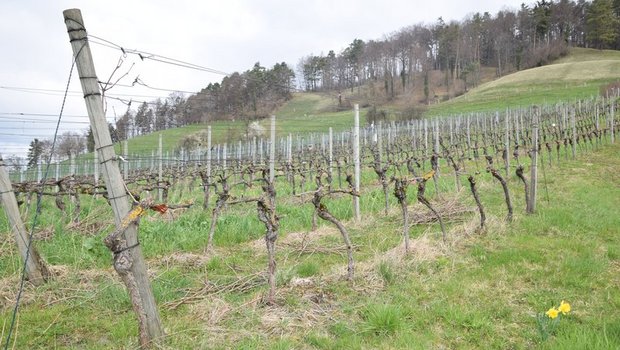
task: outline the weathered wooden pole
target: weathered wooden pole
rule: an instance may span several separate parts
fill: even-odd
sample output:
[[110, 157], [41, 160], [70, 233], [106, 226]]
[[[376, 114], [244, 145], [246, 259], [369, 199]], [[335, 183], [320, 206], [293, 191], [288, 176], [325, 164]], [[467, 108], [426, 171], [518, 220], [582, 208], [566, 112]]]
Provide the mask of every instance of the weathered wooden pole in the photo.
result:
[[[355, 190], [358, 194], [360, 190], [360, 161], [359, 138], [359, 105], [355, 103], [354, 109], [355, 113], [354, 120], [353, 147], [355, 186]], [[355, 220], [360, 221], [361, 219], [360, 207], [359, 196], [353, 196], [354, 206], [354, 214]]]
[[[60, 180], [60, 165], [58, 160], [55, 164], [55, 177], [56, 181]], [[95, 153], [96, 155], [96, 152]]]
[[615, 141], [615, 124], [614, 120], [615, 116], [615, 102], [612, 101], [610, 107], [610, 113], [611, 117], [610, 124], [610, 142], [613, 144]]
[[[72, 151], [71, 150], [70, 157], [70, 175], [76, 175], [76, 158], [75, 160], [76, 154]], [[40, 171], [39, 173], [39, 178], [40, 176]], [[40, 181], [40, 178], [37, 180]]]
[[163, 201], [163, 189], [160, 187], [162, 183], [163, 177], [163, 164], [162, 166], [163, 160], [163, 144], [162, 135], [161, 132], [158, 136], [158, 190], [158, 198], [160, 202]]
[[97, 152], [93, 152], [94, 158], [93, 162], [94, 168], [93, 174], [94, 176], [94, 185], [97, 186], [99, 181], [99, 173], [100, 175], [99, 164], [98, 154]]
[[379, 162], [383, 161], [382, 160], [383, 144], [383, 134], [382, 123], [380, 120], [378, 123], [377, 130], [378, 136], [377, 143]]
[[595, 124], [597, 139], [597, 146], [600, 146], [601, 144], [600, 127], [599, 122], [600, 124], [599, 108], [598, 103], [596, 107], [595, 118]]
[[532, 132], [531, 159], [531, 183], [529, 200], [531, 202], [528, 208], [528, 213], [530, 214], [534, 213], [536, 208], [537, 188], [537, 184], [538, 180], [537, 175], [538, 174], [537, 169], [538, 147], [538, 140], [539, 116], [537, 111], [533, 116]]
[[37, 182], [41, 182], [42, 178], [42, 166], [41, 161], [38, 161], [37, 164]]
[[429, 150], [428, 143], [428, 119], [424, 119], [424, 160], [425, 162], [428, 157], [428, 148]]
[[224, 171], [227, 169], [227, 153], [228, 153], [227, 149], [227, 145], [226, 141], [223, 145], [222, 152], [222, 167]]
[[329, 147], [329, 172], [330, 178], [333, 178], [333, 128], [331, 127], [329, 127], [329, 141], [328, 139]]
[[505, 138], [504, 143], [505, 151], [504, 149], [505, 155], [505, 166], [506, 178], [509, 179], [510, 173], [510, 140], [509, 127], [510, 129], [510, 120], [509, 122], [510, 116], [508, 112], [507, 112], [505, 116]]
[[123, 179], [127, 180], [128, 178], [129, 165], [128, 158], [128, 142], [129, 141], [125, 140], [123, 142], [123, 155], [124, 159], [123, 164]]
[[576, 121], [576, 111], [573, 109], [571, 112], [571, 124], [572, 130], [571, 134], [572, 138], [572, 158], [575, 159], [576, 157], [577, 136]]
[[[109, 201], [113, 210], [117, 229], [123, 229], [123, 221], [130, 212], [130, 206], [104, 113], [101, 95], [88, 40], [80, 9], [68, 9], [63, 12], [65, 22], [75, 58], [97, 152], [103, 168], [103, 178], [106, 185]], [[125, 251], [118, 251], [114, 252], [115, 259], [114, 266], [127, 288], [135, 312], [139, 322], [139, 336], [141, 346], [146, 347], [158, 343], [164, 334], [148, 277], [146, 266], [138, 240], [137, 231], [137, 221], [125, 222], [127, 227], [121, 235]], [[118, 261], [120, 256], [125, 261]]]
[[269, 181], [274, 185], [275, 173], [275, 140], [276, 132], [275, 134], [276, 126], [276, 116], [272, 114], [270, 121], [270, 147], [269, 152], [270, 150], [269, 161]]
[[46, 265], [33, 245], [21, 217], [15, 195], [13, 191], [8, 172], [0, 155], [0, 201], [6, 213], [11, 228], [14, 234], [19, 252], [25, 264], [25, 272], [29, 281], [35, 285], [39, 285], [45, 282], [51, 275]]

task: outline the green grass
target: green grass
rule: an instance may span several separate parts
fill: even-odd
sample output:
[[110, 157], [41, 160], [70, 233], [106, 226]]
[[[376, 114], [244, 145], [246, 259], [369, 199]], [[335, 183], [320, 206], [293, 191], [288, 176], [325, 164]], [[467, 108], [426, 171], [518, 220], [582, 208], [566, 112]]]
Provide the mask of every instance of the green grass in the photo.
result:
[[598, 95], [600, 86], [620, 79], [620, 52], [616, 51], [573, 48], [569, 55], [549, 65], [517, 72], [481, 85], [465, 94], [449, 101], [431, 106], [428, 115], [446, 115], [522, 108], [537, 104], [550, 104], [588, 98]]
[[316, 275], [319, 271], [320, 270], [320, 266], [316, 263], [310, 261], [306, 261], [301, 264], [297, 267], [297, 274], [301, 277], [308, 277]]
[[603, 50], [580, 48], [573, 48], [570, 50], [570, 54], [557, 60], [555, 63], [564, 63], [579, 62], [588, 61], [611, 60], [620, 60], [620, 51], [614, 50]]
[[400, 305], [382, 304], [370, 304], [363, 310], [362, 315], [363, 323], [361, 327], [364, 333], [368, 334], [370, 336], [386, 336], [394, 334], [402, 328], [404, 324], [402, 312], [402, 308]]
[[[374, 185], [362, 198], [363, 225], [345, 221], [356, 249], [357, 272], [352, 284], [343, 280], [346, 258], [340, 254], [313, 251], [311, 247], [339, 247], [342, 243], [338, 232], [322, 221], [317, 238], [309, 231], [310, 248], [300, 254], [301, 242], [288, 240], [288, 235], [309, 230], [311, 209], [309, 205], [291, 205], [295, 199], [284, 196], [279, 202], [280, 213], [284, 213], [278, 246], [278, 303], [272, 308], [253, 302], [267, 291], [264, 284], [245, 292], [232, 292], [207, 296], [174, 310], [163, 306], [204, 285], [205, 280], [215, 285], [225, 285], [247, 275], [263, 271], [266, 266], [262, 225], [257, 221], [253, 206], [231, 206], [224, 211], [216, 232], [216, 256], [203, 257], [210, 215], [197, 206], [168, 223], [154, 214], [142, 220], [140, 233], [142, 246], [152, 274], [153, 287], [167, 332], [166, 348], [261, 348], [286, 349], [309, 348], [325, 349], [420, 348], [558, 349], [575, 348], [610, 349], [620, 347], [620, 292], [616, 285], [620, 255], [620, 190], [616, 180], [595, 174], [613, 174], [620, 169], [619, 147], [615, 145], [581, 155], [579, 159], [566, 161], [547, 169], [549, 203], [541, 195], [536, 215], [525, 215], [520, 183], [512, 175], [510, 182], [516, 213], [515, 223], [507, 225], [501, 221], [505, 214], [501, 188], [486, 174], [480, 174], [481, 195], [488, 212], [490, 228], [483, 234], [462, 234], [469, 221], [478, 221], [475, 213], [466, 215], [465, 226], [450, 224], [449, 247], [443, 247], [437, 225], [413, 225], [411, 232], [412, 240], [427, 234], [407, 257], [401, 254], [400, 214], [392, 198], [390, 215], [384, 216], [381, 189], [368, 173], [365, 186]], [[57, 233], [51, 240], [36, 242], [45, 257], [64, 272], [46, 286], [27, 288], [20, 314], [16, 348], [135, 348], [137, 332], [127, 294], [110, 267], [110, 256], [100, 242], [104, 232], [94, 235], [67, 229], [67, 217], [56, 224]], [[572, 303], [573, 312], [562, 320], [555, 335], [543, 342], [538, 333], [534, 316], [563, 300]], [[0, 260], [3, 287], [13, 290], [20, 262], [11, 245], [3, 245]], [[346, 220], [351, 217], [349, 197], [328, 200], [329, 208]], [[3, 301], [0, 313], [0, 324], [8, 324], [12, 303]], [[308, 278], [311, 282], [302, 286], [291, 285], [293, 276]], [[440, 187], [446, 190], [453, 187], [451, 176], [444, 176]], [[463, 203], [473, 204], [467, 192], [461, 194]], [[108, 215], [93, 209], [91, 215]], [[0, 287], [1, 296], [12, 295]]]

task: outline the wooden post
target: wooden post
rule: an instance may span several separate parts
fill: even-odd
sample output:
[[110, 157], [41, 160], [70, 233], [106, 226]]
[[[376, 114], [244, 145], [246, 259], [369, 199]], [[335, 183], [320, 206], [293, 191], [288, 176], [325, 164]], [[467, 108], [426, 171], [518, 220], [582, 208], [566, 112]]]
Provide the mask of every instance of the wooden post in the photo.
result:
[[538, 113], [537, 111], [533, 116], [532, 133], [531, 166], [531, 180], [530, 197], [529, 214], [534, 213], [536, 208], [537, 184], [537, 173], [538, 139], [538, 124], [539, 120]]
[[237, 160], [238, 164], [241, 164], [242, 159], [243, 155], [242, 142], [241, 139], [238, 143], [237, 156]]
[[207, 145], [206, 168], [206, 179], [203, 179], [203, 188], [205, 192], [204, 197], [203, 209], [208, 209], [209, 205], [209, 200], [211, 188], [212, 156], [212, 129], [211, 125], [207, 125]]
[[382, 161], [382, 157], [383, 141], [382, 143], [383, 137], [382, 122], [380, 121], [378, 122], [377, 131], [378, 135], [377, 144], [378, 153], [379, 161], [380, 163]]
[[251, 150], [252, 164], [253, 165], [257, 164], [256, 163], [256, 161], [257, 145], [256, 147], [257, 142], [257, 138], [254, 136], [252, 140]]
[[93, 152], [94, 158], [93, 162], [94, 166], [94, 185], [97, 186], [99, 181], [99, 169], [98, 152], [94, 151], [96, 152]]
[[271, 142], [270, 146], [269, 169], [269, 179], [272, 184], [274, 183], [275, 175], [275, 138], [276, 116], [272, 114], [271, 119], [271, 125], [270, 136]]
[[24, 269], [29, 281], [35, 285], [39, 285], [45, 282], [51, 275], [46, 265], [33, 245], [30, 237], [21, 218], [16, 198], [15, 197], [6, 167], [3, 162], [1, 155], [0, 157], [0, 201], [6, 213], [11, 228], [14, 234], [19, 252], [25, 265]]
[[428, 120], [426, 119], [424, 119], [424, 156], [425, 156], [424, 160], [426, 160], [428, 157]]
[[439, 119], [436, 119], [434, 125], [434, 146], [433, 151], [435, 154], [439, 154], [439, 142], [440, 128]]
[[415, 152], [417, 149], [417, 140], [416, 142], [417, 136], [417, 128], [418, 124], [417, 121], [413, 120], [412, 119], [411, 124], [412, 122], [411, 129], [412, 148]]
[[207, 176], [210, 180], [212, 168], [212, 128], [210, 124], [208, 127], [207, 125], [207, 162], [206, 166]]
[[75, 155], [73, 151], [71, 151], [70, 156], [70, 175], [76, 175], [76, 164]]
[[466, 128], [467, 146], [467, 155], [469, 156], [470, 153], [472, 148], [471, 143], [471, 139], [470, 120], [470, 115], [468, 115], [466, 119]]
[[37, 164], [37, 182], [41, 182], [42, 178], [42, 171], [41, 167], [42, 167], [41, 161], [38, 161]]
[[599, 108], [598, 104], [596, 105], [595, 124], [597, 139], [597, 146], [600, 146], [601, 142], [600, 130], [599, 119]]
[[506, 179], [509, 179], [510, 173], [510, 143], [509, 145], [510, 137], [509, 132], [510, 122], [509, 124], [510, 117], [508, 113], [506, 113], [505, 116], [505, 165]]
[[611, 117], [610, 124], [610, 142], [613, 144], [615, 141], [615, 127], [614, 123], [615, 111], [615, 102], [612, 101], [610, 107], [610, 113]]
[[289, 133], [287, 139], [287, 161], [289, 165], [292, 164], [292, 135], [293, 134]]
[[[355, 103], [354, 108], [355, 114], [354, 119], [353, 146], [353, 150], [355, 178], [355, 190], [358, 194], [360, 190], [360, 161], [359, 138], [359, 105]], [[354, 206], [354, 215], [356, 220], [359, 221], [361, 220], [359, 196], [353, 196]]]
[[333, 128], [331, 127], [329, 127], [329, 170], [330, 178], [333, 178]]
[[577, 136], [576, 123], [576, 111], [573, 109], [571, 113], [571, 117], [572, 135], [572, 158], [575, 159], [576, 157]]
[[[158, 186], [161, 186], [161, 183], [163, 179], [163, 146], [162, 134], [160, 133], [158, 136]], [[162, 188], [158, 188], [158, 198], [161, 203], [163, 200], [163, 190]]]
[[222, 153], [222, 169], [225, 171], [227, 167], [227, 143], [224, 143]]
[[520, 135], [519, 116], [519, 112], [517, 111], [514, 115], [515, 134], [515, 144], [518, 145], [520, 144], [521, 135]]
[[177, 162], [177, 169], [181, 172], [185, 171], [184, 170], [185, 155], [185, 151], [184, 148], [181, 148], [176, 160]]
[[[75, 58], [96, 147], [103, 169], [103, 176], [106, 186], [109, 201], [113, 210], [117, 229], [123, 229], [123, 221], [130, 212], [130, 205], [118, 164], [108, 127], [104, 114], [102, 99], [84, 24], [81, 13], [79, 9], [68, 9], [63, 12], [65, 22]], [[146, 266], [138, 240], [137, 231], [138, 226], [136, 220], [128, 223], [122, 234], [126, 251], [115, 254], [115, 258], [121, 256], [125, 258], [124, 262], [115, 261], [114, 267], [127, 287], [134, 310], [139, 322], [140, 345], [144, 347], [148, 347], [159, 342], [164, 333], [163, 331], [148, 277]]]
[[128, 160], [128, 142], [129, 141], [125, 140], [123, 142], [123, 158], [124, 160], [122, 164], [123, 164], [123, 179], [126, 180], [128, 179], [128, 175], [129, 165], [127, 158]]

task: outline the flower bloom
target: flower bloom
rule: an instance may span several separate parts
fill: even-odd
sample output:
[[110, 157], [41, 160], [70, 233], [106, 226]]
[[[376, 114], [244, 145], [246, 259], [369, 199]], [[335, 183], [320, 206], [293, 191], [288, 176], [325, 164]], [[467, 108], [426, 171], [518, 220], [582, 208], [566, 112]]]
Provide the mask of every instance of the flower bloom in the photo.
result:
[[563, 300], [562, 300], [560, 305], [558, 309], [564, 315], [568, 314], [571, 310], [571, 305]]
[[557, 318], [559, 314], [559, 310], [554, 307], [552, 308], [550, 308], [546, 313], [546, 314], [549, 318], [553, 319]]

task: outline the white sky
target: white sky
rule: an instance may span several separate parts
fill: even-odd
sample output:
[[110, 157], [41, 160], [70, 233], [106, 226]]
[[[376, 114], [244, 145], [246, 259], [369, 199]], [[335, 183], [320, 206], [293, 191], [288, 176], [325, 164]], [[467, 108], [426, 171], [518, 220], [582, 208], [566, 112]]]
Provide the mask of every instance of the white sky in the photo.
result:
[[[226, 72], [245, 71], [258, 61], [266, 68], [278, 62], [285, 62], [295, 70], [300, 58], [307, 55], [326, 53], [331, 49], [338, 53], [356, 38], [364, 40], [378, 39], [405, 26], [420, 23], [434, 23], [441, 15], [445, 21], [462, 19], [473, 12], [489, 12], [493, 14], [502, 9], [517, 9], [524, 0], [476, 0], [472, 1], [452, 0], [421, 1], [417, 0], [386, 0], [380, 1], [358, 0], [236, 0], [214, 1], [113, 0], [85, 1], [53, 0], [46, 1], [24, 0], [1, 0], [0, 6], [0, 152], [4, 157], [14, 154], [24, 156], [31, 140], [37, 138], [52, 138], [56, 116], [17, 116], [9, 113], [34, 113], [57, 115], [61, 108], [62, 94], [57, 92], [28, 93], [6, 88], [11, 87], [64, 90], [72, 60], [72, 53], [61, 11], [70, 8], [80, 8], [89, 34], [95, 35], [127, 48], [150, 52]], [[119, 71], [123, 73], [135, 62], [128, 76], [120, 83], [130, 85], [137, 76], [149, 86], [175, 90], [198, 91], [210, 82], [222, 81], [223, 76], [128, 57]], [[68, 96], [60, 131], [75, 130], [81, 132], [88, 127], [88, 118], [71, 116], [87, 115], [75, 71], [69, 91], [79, 92]], [[121, 55], [119, 51], [91, 44], [99, 80], [107, 80]], [[149, 101], [169, 93], [139, 88], [114, 87], [108, 94], [148, 95], [135, 98]], [[121, 116], [126, 108], [121, 102], [108, 105], [107, 118], [112, 121], [115, 113]], [[43, 119], [47, 122], [35, 122], [31, 119]]]

